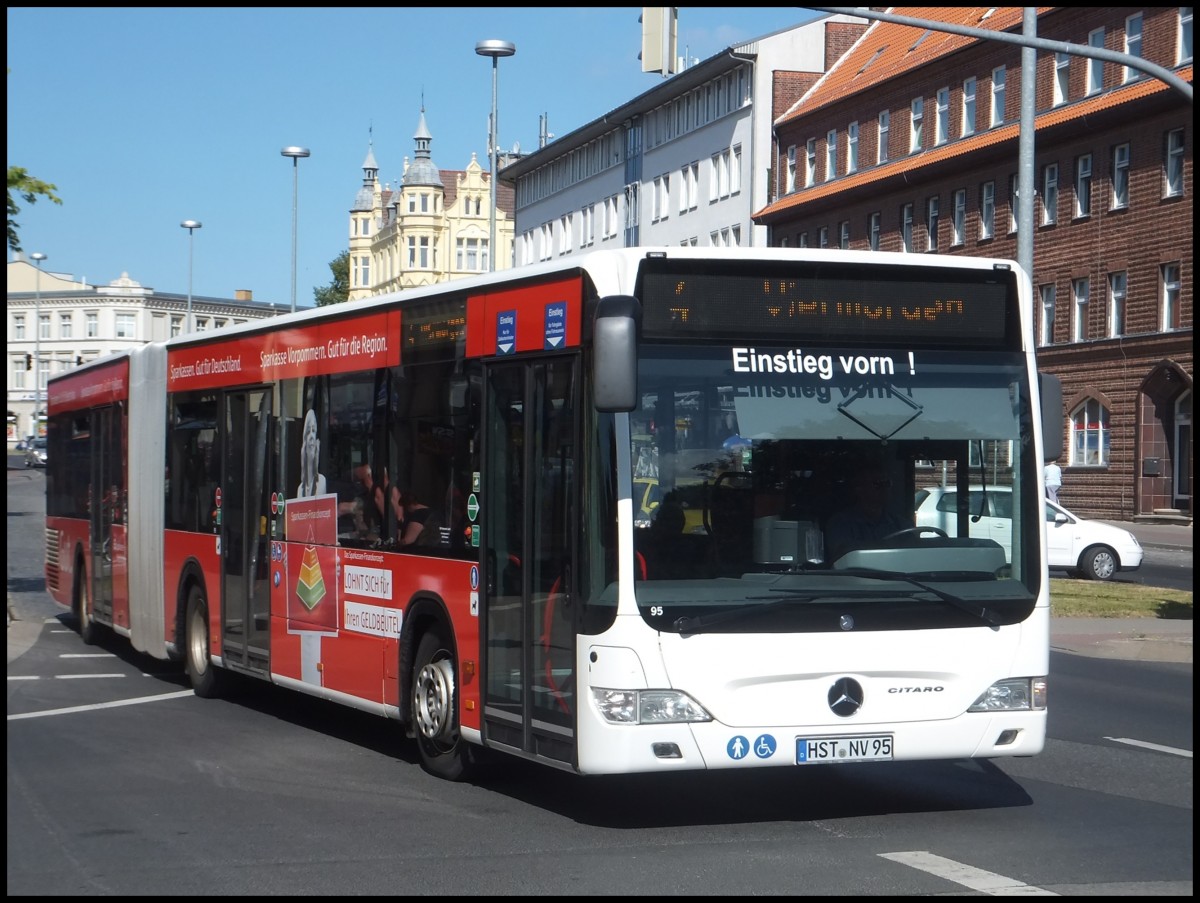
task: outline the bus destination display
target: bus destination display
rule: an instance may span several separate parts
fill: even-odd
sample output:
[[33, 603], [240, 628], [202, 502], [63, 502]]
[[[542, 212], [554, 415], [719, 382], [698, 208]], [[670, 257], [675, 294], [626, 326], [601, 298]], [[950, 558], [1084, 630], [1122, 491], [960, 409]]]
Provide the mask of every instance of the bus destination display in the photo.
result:
[[759, 275], [744, 275], [732, 272], [700, 273], [645, 273], [642, 280], [643, 336], [649, 340], [688, 335], [723, 340], [734, 338], [846, 342], [918, 343], [924, 345], [1009, 347], [1020, 333], [1011, 273], [998, 272], [973, 282], [969, 273], [962, 281], [873, 278], [867, 278], [846, 268], [835, 274], [826, 265], [819, 276], [786, 274], [766, 277]]

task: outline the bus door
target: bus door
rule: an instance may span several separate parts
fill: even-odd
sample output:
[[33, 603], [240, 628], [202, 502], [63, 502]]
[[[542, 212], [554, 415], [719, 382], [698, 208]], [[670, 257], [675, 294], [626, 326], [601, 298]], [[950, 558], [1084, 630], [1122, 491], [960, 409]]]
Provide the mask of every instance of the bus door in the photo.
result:
[[486, 740], [565, 763], [574, 763], [575, 659], [575, 565], [578, 547], [579, 372], [577, 355], [488, 364], [486, 371], [482, 498], [484, 559], [486, 595], [483, 617], [486, 668], [484, 731]]
[[270, 538], [268, 532], [270, 512], [270, 487], [275, 486], [274, 471], [277, 461], [271, 389], [264, 388], [226, 392], [222, 419], [223, 449], [222, 502], [220, 510], [222, 554], [222, 596], [221, 631], [225, 662], [259, 672], [269, 670], [269, 606]]
[[94, 617], [104, 623], [111, 623], [113, 614], [113, 526], [124, 522], [123, 502], [125, 482], [123, 452], [121, 442], [119, 413], [115, 408], [107, 407], [93, 411], [91, 424], [93, 453], [91, 460], [90, 489], [91, 502], [89, 512], [90, 523], [91, 597]]

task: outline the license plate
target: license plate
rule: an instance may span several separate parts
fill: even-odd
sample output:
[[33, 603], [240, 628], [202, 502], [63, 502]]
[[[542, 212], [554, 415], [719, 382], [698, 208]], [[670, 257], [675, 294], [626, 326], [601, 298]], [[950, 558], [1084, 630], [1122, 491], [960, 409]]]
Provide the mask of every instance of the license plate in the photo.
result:
[[876, 735], [870, 736], [796, 738], [796, 756], [797, 764], [822, 764], [852, 762], [890, 761], [893, 757], [893, 735]]

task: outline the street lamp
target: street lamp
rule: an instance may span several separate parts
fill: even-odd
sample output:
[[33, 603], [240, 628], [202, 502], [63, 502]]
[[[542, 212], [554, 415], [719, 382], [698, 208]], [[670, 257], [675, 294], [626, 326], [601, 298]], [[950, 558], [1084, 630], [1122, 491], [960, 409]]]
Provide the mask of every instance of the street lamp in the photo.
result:
[[489, 251], [489, 270], [494, 272], [497, 249], [496, 244], [497, 189], [498, 144], [497, 99], [498, 58], [515, 55], [515, 44], [495, 38], [478, 42], [475, 51], [478, 55], [492, 57], [492, 103], [489, 134], [490, 154], [490, 180]]
[[40, 279], [42, 263], [48, 256], [38, 251], [30, 254], [37, 268], [35, 279], [35, 321], [34, 325], [35, 337], [34, 370], [35, 393], [34, 400], [33, 425], [33, 435], [38, 436], [38, 425], [41, 400], [40, 383]]
[[189, 233], [189, 254], [188, 289], [185, 326], [184, 333], [189, 335], [193, 328], [193, 301], [192, 297], [193, 273], [193, 238], [194, 230], [202, 227], [202, 223], [198, 221], [189, 219], [181, 222], [181, 227], [187, 229]]
[[311, 152], [308, 148], [296, 146], [288, 146], [281, 149], [281, 155], [293, 158], [293, 199], [292, 222], [292, 261], [291, 284], [291, 310], [294, 314], [296, 308], [296, 280], [297, 258], [297, 210], [298, 188], [298, 159], [309, 157]]

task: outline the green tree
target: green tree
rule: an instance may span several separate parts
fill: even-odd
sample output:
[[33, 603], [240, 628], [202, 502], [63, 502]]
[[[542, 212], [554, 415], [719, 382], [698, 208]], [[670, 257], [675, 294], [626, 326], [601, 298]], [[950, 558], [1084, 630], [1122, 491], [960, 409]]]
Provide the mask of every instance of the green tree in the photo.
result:
[[19, 238], [19, 225], [15, 219], [21, 209], [14, 199], [14, 191], [28, 204], [36, 203], [38, 196], [43, 196], [61, 206], [62, 201], [55, 193], [57, 186], [33, 177], [23, 167], [8, 166], [7, 196], [8, 210], [7, 230], [8, 246], [11, 251], [18, 252], [22, 250]]
[[325, 286], [314, 288], [314, 299], [317, 306], [324, 306], [344, 302], [348, 299], [349, 291], [349, 253], [346, 249], [330, 262], [329, 266], [333, 276], [331, 283]]

